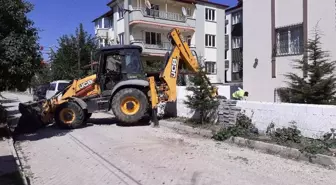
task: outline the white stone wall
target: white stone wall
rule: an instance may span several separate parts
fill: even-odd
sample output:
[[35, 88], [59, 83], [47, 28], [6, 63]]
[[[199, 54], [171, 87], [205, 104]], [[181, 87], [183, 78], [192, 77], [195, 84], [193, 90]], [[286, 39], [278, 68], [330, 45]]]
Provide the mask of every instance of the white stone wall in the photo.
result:
[[[273, 122], [276, 128], [280, 127], [290, 127], [293, 121], [297, 127], [301, 132], [303, 136], [315, 138], [320, 138], [324, 133], [329, 132], [331, 128], [336, 128], [336, 106], [326, 105], [314, 105], [300, 104], [278, 103], [261, 102], [251, 101], [237, 101], [237, 106], [241, 108], [241, 111], [245, 111], [245, 114], [252, 119], [253, 124], [258, 128], [261, 133], [265, 132], [268, 126]], [[185, 89], [185, 87], [178, 87], [177, 108], [177, 117], [183, 117], [190, 118], [195, 115], [191, 110], [186, 107], [183, 103], [185, 99], [185, 95], [188, 93]]]
[[[187, 99], [184, 97], [190, 93], [190, 92], [186, 90], [186, 87], [184, 86], [178, 86], [177, 91], [177, 103], [176, 108], [177, 106], [177, 116], [180, 117], [190, 118], [194, 116], [194, 112], [192, 111], [184, 105], [183, 101]], [[221, 86], [217, 86], [219, 95], [224, 96], [229, 99], [230, 97], [230, 86], [226, 86], [220, 85]]]
[[245, 109], [245, 114], [251, 118], [252, 118], [252, 121], [260, 131], [266, 131], [268, 125], [273, 122], [276, 127], [289, 127], [291, 124], [291, 122], [295, 122], [295, 124], [304, 136], [310, 137], [317, 138], [321, 137], [325, 132], [330, 132], [330, 128], [336, 128], [336, 106], [320, 105], [295, 104], [283, 103], [253, 102], [255, 101], [238, 101], [237, 106], [241, 107], [243, 112]]

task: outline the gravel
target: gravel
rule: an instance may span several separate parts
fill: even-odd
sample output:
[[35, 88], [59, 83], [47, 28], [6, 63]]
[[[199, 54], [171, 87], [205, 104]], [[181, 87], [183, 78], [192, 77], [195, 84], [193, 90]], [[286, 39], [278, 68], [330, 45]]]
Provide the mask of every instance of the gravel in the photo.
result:
[[200, 137], [177, 133], [165, 127], [155, 128], [148, 126], [124, 127], [120, 126], [113, 120], [111, 115], [106, 113], [94, 113], [90, 121], [94, 126], [73, 130], [60, 130], [54, 126], [39, 130], [36, 134], [25, 135], [18, 137], [19, 141], [16, 145], [26, 166], [26, 173], [30, 174], [31, 180], [33, 185], [56, 184], [72, 185], [111, 184], [133, 184], [156, 185], [162, 184], [181, 185], [191, 184], [196, 185], [206, 184], [213, 185], [221, 184], [242, 185], [317, 185], [334, 184], [336, 180], [336, 171], [326, 169], [312, 164], [285, 159], [275, 156], [254, 151], [246, 148], [242, 148]]

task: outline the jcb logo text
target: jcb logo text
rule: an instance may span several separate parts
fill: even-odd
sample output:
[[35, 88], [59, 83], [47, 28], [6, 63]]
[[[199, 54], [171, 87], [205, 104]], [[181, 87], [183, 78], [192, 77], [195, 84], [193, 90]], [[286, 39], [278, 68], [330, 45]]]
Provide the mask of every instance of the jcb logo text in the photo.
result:
[[177, 59], [172, 59], [171, 74], [170, 73], [171, 77], [176, 78], [177, 72]]
[[79, 85], [79, 88], [82, 89], [92, 84], [93, 84], [93, 80], [89, 80], [85, 82], [84, 82]]

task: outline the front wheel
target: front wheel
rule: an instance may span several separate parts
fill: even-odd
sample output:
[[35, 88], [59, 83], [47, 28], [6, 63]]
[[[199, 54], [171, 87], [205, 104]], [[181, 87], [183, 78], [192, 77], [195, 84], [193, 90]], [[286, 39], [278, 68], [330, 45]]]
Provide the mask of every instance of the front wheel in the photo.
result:
[[84, 110], [76, 103], [74, 102], [68, 102], [61, 104], [59, 108], [57, 108], [55, 115], [55, 121], [57, 125], [61, 128], [74, 129], [78, 128], [82, 126], [84, 122], [85, 116]]
[[123, 122], [123, 123], [130, 124], [136, 123], [142, 119], [146, 113], [148, 108], [148, 101], [147, 97], [141, 90], [134, 88], [125, 88], [116, 93], [112, 100], [112, 110], [117, 119]]

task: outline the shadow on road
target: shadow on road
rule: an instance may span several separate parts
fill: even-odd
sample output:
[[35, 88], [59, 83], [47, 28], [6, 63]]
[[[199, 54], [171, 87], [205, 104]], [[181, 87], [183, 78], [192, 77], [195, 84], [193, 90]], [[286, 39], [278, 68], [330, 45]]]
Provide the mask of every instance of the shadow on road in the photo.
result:
[[[27, 141], [25, 140], [33, 141], [50, 138], [63, 136], [74, 130], [72, 129], [62, 129], [60, 128], [56, 125], [52, 124], [42, 128], [37, 126], [31, 119], [24, 117], [21, 116], [18, 121], [17, 128], [16, 125], [12, 125], [13, 130], [14, 128], [13, 134], [13, 138], [15, 142], [18, 141]], [[85, 128], [93, 124], [94, 125], [114, 125], [114, 124], [121, 127], [132, 127], [149, 126], [150, 124], [150, 119], [146, 117], [138, 122], [138, 123], [133, 124], [129, 124], [123, 123], [112, 117], [108, 117], [110, 118], [90, 118], [88, 121], [88, 125], [82, 125], [84, 126], [75, 130]]]
[[10, 155], [5, 155], [7, 156], [0, 156], [0, 184], [3, 185], [21, 185], [25, 184], [23, 182], [20, 174], [18, 170], [17, 172], [17, 168], [14, 156]]
[[91, 118], [87, 121], [95, 125], [114, 125], [114, 124], [121, 127], [134, 127], [145, 126], [149, 126], [150, 124], [150, 122], [148, 118], [145, 118], [136, 123], [132, 124], [129, 124], [121, 122], [115, 118]]
[[35, 141], [44, 139], [48, 139], [54, 137], [60, 137], [66, 135], [66, 134], [71, 132], [73, 130], [67, 129], [61, 129], [54, 125], [51, 125], [40, 129], [33, 133], [17, 134], [13, 136], [13, 138], [14, 142], [21, 141]]

